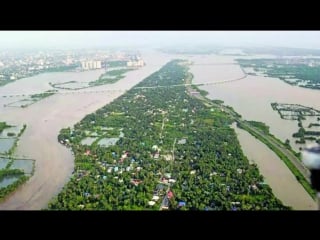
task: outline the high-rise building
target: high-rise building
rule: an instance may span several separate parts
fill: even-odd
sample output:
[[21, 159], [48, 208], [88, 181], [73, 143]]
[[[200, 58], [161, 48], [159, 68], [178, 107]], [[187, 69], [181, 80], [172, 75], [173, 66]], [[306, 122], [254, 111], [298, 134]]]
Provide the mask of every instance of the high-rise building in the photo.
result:
[[92, 61], [82, 61], [81, 64], [83, 70], [101, 69], [102, 68], [101, 63], [101, 61], [94, 61], [90, 60]]

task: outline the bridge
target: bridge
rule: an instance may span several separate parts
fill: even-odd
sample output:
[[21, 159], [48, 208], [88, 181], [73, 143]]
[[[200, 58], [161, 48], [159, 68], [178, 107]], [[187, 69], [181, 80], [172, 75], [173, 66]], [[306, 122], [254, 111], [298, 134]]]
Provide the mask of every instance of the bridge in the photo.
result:
[[[187, 87], [192, 85], [195, 86], [216, 85], [231, 83], [237, 81], [247, 78], [248, 74], [241, 68], [242, 71], [244, 75], [241, 77], [233, 79], [217, 81], [212, 81], [201, 83], [188, 83], [172, 85], [158, 85], [152, 86], [138, 87], [134, 87], [130, 89], [151, 89], [159, 88], [178, 87], [182, 87], [180, 86]], [[108, 92], [125, 92], [129, 90], [129, 89], [108, 89], [90, 90], [87, 88], [84, 88], [89, 90], [82, 90], [58, 91], [53, 93], [56, 94], [88, 94], [92, 93], [92, 94]], [[0, 97], [6, 98], [25, 97], [30, 97], [35, 94], [40, 94], [44, 92], [33, 92], [35, 93], [15, 94], [9, 94], [11, 93], [3, 94], [5, 93], [0, 94]], [[215, 63], [209, 64], [211, 63], [207, 64], [192, 64], [195, 65], [235, 65], [238, 63]]]

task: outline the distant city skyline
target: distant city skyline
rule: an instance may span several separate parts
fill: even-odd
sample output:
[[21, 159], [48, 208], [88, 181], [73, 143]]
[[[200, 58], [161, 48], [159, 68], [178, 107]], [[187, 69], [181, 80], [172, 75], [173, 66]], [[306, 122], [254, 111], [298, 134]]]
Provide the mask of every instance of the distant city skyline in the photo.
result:
[[69, 48], [73, 49], [80, 48], [120, 47], [164, 47], [176, 45], [186, 47], [190, 46], [207, 45], [242, 47], [250, 46], [257, 47], [265, 46], [280, 47], [313, 48], [320, 49], [320, 31], [0, 31], [0, 49], [24, 49], [37, 48], [41, 49], [46, 48]]

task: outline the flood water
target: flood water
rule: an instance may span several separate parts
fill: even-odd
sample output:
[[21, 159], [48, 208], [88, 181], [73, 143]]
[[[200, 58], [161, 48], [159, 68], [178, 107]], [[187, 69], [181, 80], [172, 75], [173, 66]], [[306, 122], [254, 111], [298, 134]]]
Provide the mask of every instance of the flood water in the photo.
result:
[[[126, 77], [113, 84], [89, 88], [84, 91], [78, 90], [79, 93], [67, 94], [56, 94], [33, 104], [26, 108], [15, 108], [3, 107], [9, 97], [0, 97], [0, 111], [1, 121], [6, 121], [13, 125], [27, 124], [27, 127], [19, 142], [16, 152], [17, 157], [35, 159], [35, 172], [28, 182], [21, 187], [4, 202], [0, 203], [0, 209], [41, 209], [47, 207], [48, 202], [58, 193], [69, 179], [73, 170], [74, 164], [74, 159], [70, 150], [62, 145], [56, 140], [60, 129], [67, 127], [71, 127], [86, 115], [91, 113], [109, 103], [116, 98], [154, 72], [158, 70], [166, 63], [171, 60], [173, 56], [151, 52], [146, 52], [141, 54], [147, 65], [137, 70], [126, 73]], [[96, 80], [104, 70], [97, 70], [97, 71], [61, 73], [46, 73], [33, 77], [19, 80], [13, 83], [4, 86], [0, 88], [0, 96], [25, 93], [26, 94], [43, 92], [52, 89], [49, 83], [73, 81], [79, 81], [83, 82]], [[93, 93], [87, 91], [100, 91]], [[99, 90], [109, 90], [102, 92]]]
[[11, 127], [5, 128], [0, 134], [0, 138], [8, 138], [8, 133], [13, 133], [15, 137], [16, 136], [20, 133], [21, 129], [22, 131], [23, 126], [13, 126]]
[[15, 138], [0, 138], [0, 153], [6, 153], [13, 147], [16, 140]]
[[16, 181], [21, 177], [18, 176], [7, 176], [9, 177], [4, 177], [0, 182], [0, 188], [2, 188], [6, 187], [10, 185]]
[[241, 129], [236, 127], [236, 124], [233, 124], [233, 128], [235, 131], [240, 142], [241, 147], [244, 153], [247, 157], [249, 161], [257, 164], [259, 168], [260, 173], [264, 176], [266, 183], [271, 187], [274, 194], [277, 198], [281, 200], [284, 205], [290, 206], [297, 210], [317, 210], [317, 205], [313, 199], [309, 195], [288, 168], [282, 160], [272, 151], [265, 145], [258, 140], [247, 132]]
[[[220, 84], [204, 85], [199, 88], [208, 91], [208, 98], [224, 100], [225, 104], [233, 107], [235, 111], [242, 115], [243, 119], [265, 122], [270, 128], [270, 132], [283, 141], [289, 139], [294, 149], [298, 151], [301, 146], [294, 143], [296, 139], [292, 138], [292, 134], [298, 130], [298, 125], [297, 121], [293, 121], [281, 119], [278, 113], [271, 108], [271, 102], [299, 104], [320, 110], [320, 91], [290, 85], [278, 79], [259, 76], [247, 76], [246, 78], [236, 81]], [[315, 203], [287, 168], [285, 164], [269, 149], [250, 135], [242, 130], [237, 130], [240, 143], [246, 156], [250, 159], [256, 162], [262, 174], [273, 190], [274, 194], [284, 203], [292, 206], [296, 209], [316, 209]], [[193, 83], [198, 83], [219, 82], [225, 80], [230, 80], [240, 78], [245, 75], [239, 65], [234, 64], [234, 58], [230, 57], [209, 55], [207, 56], [195, 56], [191, 58], [195, 65], [190, 67], [190, 70], [194, 75]], [[308, 120], [304, 125], [308, 126]]]
[[0, 158], [0, 170], [6, 168], [6, 167], [10, 160], [5, 158]]
[[[300, 104], [304, 106], [311, 107], [320, 110], [320, 90], [308, 89], [290, 85], [278, 79], [260, 76], [252, 76], [248, 75], [247, 77], [238, 81], [233, 81], [221, 84], [200, 86], [200, 88], [210, 93], [207, 97], [214, 99], [220, 99], [224, 101], [226, 105], [232, 106], [238, 113], [242, 115], [244, 119], [265, 122], [270, 128], [270, 132], [283, 141], [289, 139], [292, 146], [298, 152], [300, 147], [305, 147], [305, 145], [295, 144], [295, 139], [291, 135], [298, 130], [298, 122], [296, 121], [281, 119], [277, 111], [274, 111], [271, 106], [272, 102], [295, 104]], [[218, 81], [240, 78], [245, 76], [239, 65], [234, 64], [234, 58], [229, 56], [228, 57], [222, 56], [209, 55], [204, 57], [198, 56], [190, 58], [196, 64], [189, 69], [194, 75], [193, 83], [220, 82]], [[308, 120], [303, 124], [305, 128], [308, 127]], [[211, 64], [214, 63], [217, 65], [207, 65], [203, 63]], [[221, 66], [215, 63], [223, 63]]]
[[33, 160], [29, 160], [25, 159], [26, 160], [20, 159], [22, 160], [14, 160], [11, 166], [10, 165], [10, 169], [18, 169], [22, 170], [25, 174], [31, 174], [33, 169], [33, 162], [34, 162]]
[[[52, 197], [58, 193], [69, 179], [73, 170], [74, 160], [72, 152], [57, 141], [59, 130], [66, 127], [71, 127], [86, 115], [109, 103], [149, 75], [158, 70], [166, 63], [178, 56], [149, 52], [142, 55], [147, 65], [139, 70], [127, 72], [125, 78], [113, 84], [99, 86], [77, 91], [71, 94], [56, 94], [33, 104], [26, 108], [15, 108], [3, 107], [3, 105], [20, 99], [17, 97], [7, 97], [16, 94], [29, 94], [38, 93], [53, 89], [49, 83], [74, 81], [85, 82], [96, 80], [104, 70], [64, 73], [46, 73], [33, 77], [19, 80], [13, 83], [0, 87], [0, 96], [6, 96], [0, 98], [0, 111], [1, 121], [6, 121], [11, 125], [27, 124], [27, 127], [19, 142], [16, 152], [17, 157], [35, 159], [35, 172], [28, 182], [21, 187], [4, 202], [0, 203], [0, 209], [38, 209], [45, 208]], [[320, 91], [301, 88], [289, 85], [278, 79], [255, 76], [249, 76], [241, 80], [222, 84], [201, 86], [201, 88], [209, 92], [209, 98], [224, 100], [226, 104], [231, 106], [247, 120], [253, 120], [265, 122], [270, 128], [270, 132], [282, 140], [289, 139], [294, 142], [290, 135], [297, 130], [297, 121], [282, 120], [277, 112], [273, 111], [270, 104], [274, 102], [299, 104], [320, 109]], [[244, 73], [231, 56], [210, 56], [179, 56], [179, 58], [188, 58], [196, 64], [189, 68], [194, 75], [194, 83], [218, 82], [243, 77]], [[286, 203], [286, 198], [294, 198], [298, 195], [295, 190], [297, 181], [291, 180], [283, 180], [289, 190], [284, 190], [288, 197], [283, 197], [278, 194], [275, 186], [271, 186], [274, 179], [286, 178], [274, 163], [269, 163], [273, 171], [261, 171], [279, 199]], [[298, 203], [290, 202], [297, 209], [309, 209], [307, 201], [305, 206], [297, 199]], [[253, 153], [255, 148], [251, 147], [250, 140], [241, 138], [240, 143], [248, 145]], [[259, 167], [257, 156], [250, 155], [249, 150], [244, 151], [249, 158], [254, 158]], [[301, 192], [302, 198], [308, 199], [307, 192]], [[58, 90], [66, 93], [72, 91], [66, 90]], [[265, 150], [271, 154], [269, 150]]]

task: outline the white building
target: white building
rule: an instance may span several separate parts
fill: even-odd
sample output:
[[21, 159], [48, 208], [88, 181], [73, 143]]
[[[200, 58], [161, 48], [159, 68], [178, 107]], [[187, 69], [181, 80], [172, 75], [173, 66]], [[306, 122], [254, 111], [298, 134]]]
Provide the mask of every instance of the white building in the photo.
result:
[[127, 66], [130, 67], [141, 67], [145, 65], [144, 61], [143, 60], [139, 60], [133, 61], [135, 60], [130, 60], [127, 62]]
[[92, 61], [82, 61], [81, 64], [83, 70], [101, 69], [101, 61], [94, 61], [90, 60]]

